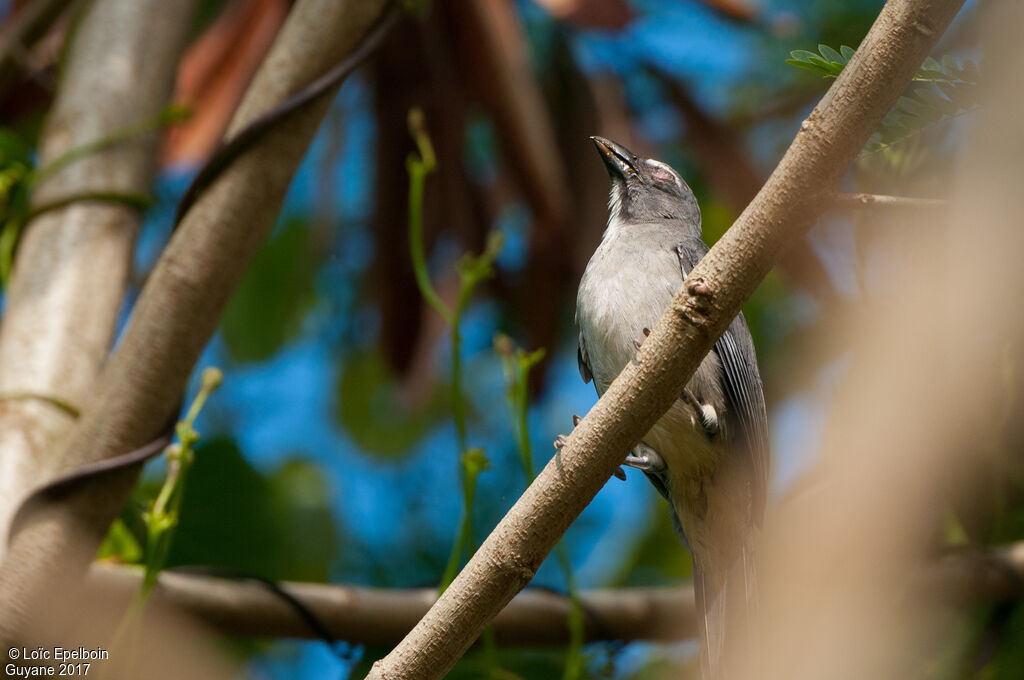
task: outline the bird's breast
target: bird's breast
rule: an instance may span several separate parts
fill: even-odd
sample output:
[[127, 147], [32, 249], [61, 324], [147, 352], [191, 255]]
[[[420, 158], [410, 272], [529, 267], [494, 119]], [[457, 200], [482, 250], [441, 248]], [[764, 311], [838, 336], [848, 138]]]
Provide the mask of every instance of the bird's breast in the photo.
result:
[[[588, 362], [599, 394], [603, 393], [637, 352], [636, 341], [644, 341], [643, 329], [654, 327], [683, 281], [678, 256], [670, 245], [658, 244], [643, 234], [622, 229], [617, 233], [607, 234], [587, 266], [580, 285], [577, 302], [577, 321], [586, 350]], [[693, 424], [692, 410], [680, 400], [642, 440], [658, 451], [668, 462], [675, 482], [700, 476], [701, 471], [713, 465], [716, 452], [715, 444]], [[722, 413], [725, 404], [720, 381], [720, 367], [715, 355], [709, 352], [687, 386], [701, 402], [711, 404]]]
[[636, 352], [635, 342], [644, 340], [643, 328], [652, 328], [671, 300], [674, 291], [681, 279], [677, 262], [673, 268], [673, 254], [641, 245], [636, 238], [630, 239], [623, 228], [611, 228], [585, 269], [577, 299], [577, 321], [586, 343], [592, 371], [598, 391], [602, 393]]

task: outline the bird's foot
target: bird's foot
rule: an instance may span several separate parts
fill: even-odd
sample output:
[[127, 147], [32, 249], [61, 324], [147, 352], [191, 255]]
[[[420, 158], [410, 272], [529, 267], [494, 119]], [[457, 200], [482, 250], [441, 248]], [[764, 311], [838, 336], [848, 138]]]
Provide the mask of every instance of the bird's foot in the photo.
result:
[[661, 475], [666, 469], [667, 465], [661, 455], [647, 445], [641, 443], [629, 454], [625, 458], [623, 465], [651, 474]]
[[[568, 440], [568, 435], [564, 434], [559, 434], [554, 441], [553, 445], [556, 450], [561, 450], [566, 444]], [[581, 418], [577, 415], [573, 414], [572, 419], [574, 429], [581, 421]]]
[[650, 329], [646, 327], [642, 329], [643, 339], [634, 339], [634, 346], [638, 352], [644, 341], [650, 334]]
[[[564, 434], [559, 434], [556, 438], [553, 443], [555, 450], [561, 450], [567, 444], [568, 436]], [[616, 478], [625, 481], [626, 477], [625, 472], [619, 467], [613, 474]], [[582, 419], [577, 415], [574, 414], [572, 418], [573, 426], [576, 427]]]
[[693, 394], [688, 388], [684, 388], [682, 394], [683, 399], [693, 410], [695, 414], [695, 425], [699, 424], [709, 438], [718, 433], [720, 429], [719, 420], [716, 409], [709, 404], [702, 404]]

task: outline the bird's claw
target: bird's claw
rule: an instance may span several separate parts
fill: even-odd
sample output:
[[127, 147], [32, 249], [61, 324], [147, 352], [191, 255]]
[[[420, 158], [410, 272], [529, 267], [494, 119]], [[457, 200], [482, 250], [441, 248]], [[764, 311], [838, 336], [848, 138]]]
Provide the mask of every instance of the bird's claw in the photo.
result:
[[[561, 450], [566, 444], [568, 440], [568, 436], [564, 434], [559, 434], [554, 441], [553, 445], [556, 450]], [[572, 419], [574, 429], [582, 420], [580, 416], [573, 414]]]
[[652, 474], [660, 474], [664, 472], [667, 466], [661, 455], [648, 446], [640, 443], [624, 460], [623, 465]]
[[[567, 444], [568, 436], [564, 434], [559, 434], [556, 438], [553, 443], [555, 450], [561, 450]], [[613, 474], [613, 476], [625, 482], [626, 478], [625, 471], [619, 467]], [[579, 415], [573, 414], [572, 419], [573, 427], [578, 426], [582, 419]]]
[[642, 339], [634, 339], [634, 345], [637, 351], [639, 351], [644, 341], [650, 334], [650, 329], [645, 327], [642, 331], [644, 338]]

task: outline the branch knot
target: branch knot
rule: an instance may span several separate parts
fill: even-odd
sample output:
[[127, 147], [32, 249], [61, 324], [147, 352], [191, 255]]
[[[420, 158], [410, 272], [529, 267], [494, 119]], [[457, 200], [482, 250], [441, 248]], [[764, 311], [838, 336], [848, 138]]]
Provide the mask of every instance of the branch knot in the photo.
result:
[[691, 326], [699, 326], [705, 323], [713, 307], [712, 301], [714, 293], [713, 289], [703, 277], [688, 277], [684, 284], [685, 296], [679, 304], [673, 305], [673, 309]]

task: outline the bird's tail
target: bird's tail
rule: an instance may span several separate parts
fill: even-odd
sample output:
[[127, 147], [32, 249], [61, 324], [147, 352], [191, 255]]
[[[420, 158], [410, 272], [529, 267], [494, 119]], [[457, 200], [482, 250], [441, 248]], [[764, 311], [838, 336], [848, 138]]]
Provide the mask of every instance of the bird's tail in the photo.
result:
[[756, 566], [754, 560], [753, 540], [746, 538], [737, 550], [728, 555], [706, 555], [694, 554], [694, 577], [702, 675], [705, 680], [738, 680], [755, 676], [758, 665], [756, 632], [758, 604]]

